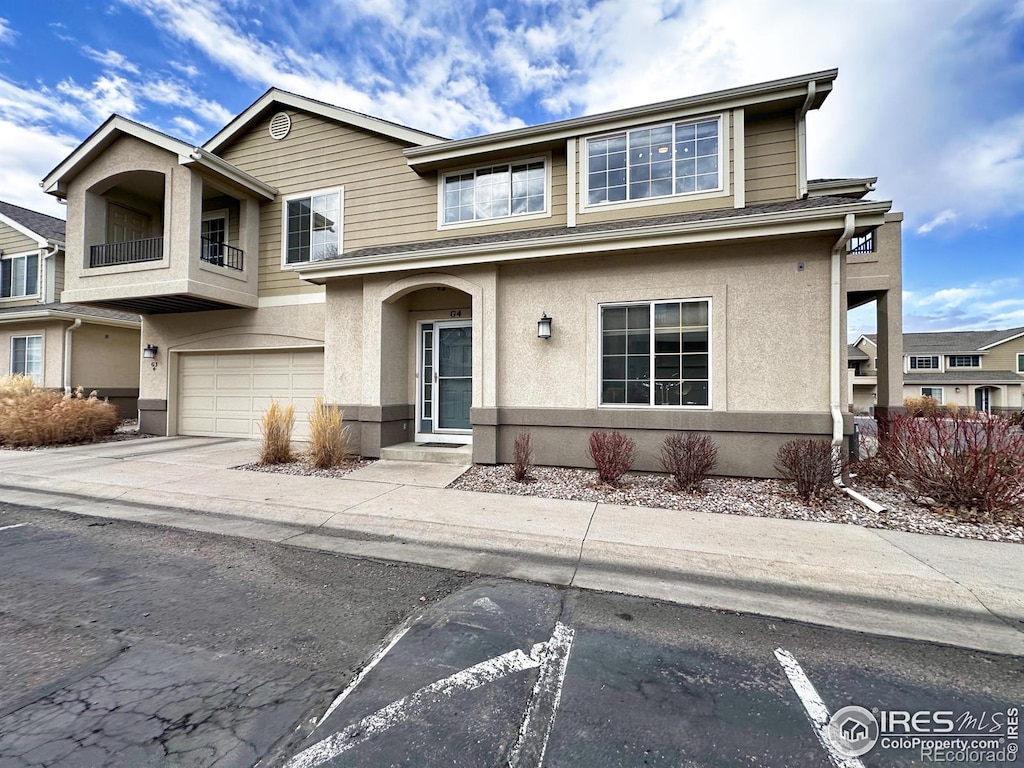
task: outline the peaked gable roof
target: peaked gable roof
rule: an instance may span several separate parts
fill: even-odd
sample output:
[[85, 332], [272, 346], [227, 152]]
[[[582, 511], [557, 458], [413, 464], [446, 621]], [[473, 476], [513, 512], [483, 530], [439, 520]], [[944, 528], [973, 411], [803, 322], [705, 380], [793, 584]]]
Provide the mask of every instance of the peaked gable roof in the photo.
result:
[[[929, 355], [967, 353], [982, 353], [995, 346], [1024, 336], [1024, 326], [1003, 330], [959, 331], [904, 333], [903, 338], [904, 355]], [[874, 342], [876, 334], [868, 334], [864, 337]]]
[[271, 88], [203, 145], [203, 149], [212, 153], [220, 152], [233, 139], [242, 133], [275, 105], [301, 110], [332, 120], [382, 135], [416, 146], [430, 145], [445, 142], [444, 138], [382, 119], [336, 106], [276, 88]]
[[40, 242], [41, 247], [47, 241], [63, 243], [65, 235], [65, 221], [61, 219], [5, 202], [0, 200], [0, 221], [9, 225], [30, 237]]

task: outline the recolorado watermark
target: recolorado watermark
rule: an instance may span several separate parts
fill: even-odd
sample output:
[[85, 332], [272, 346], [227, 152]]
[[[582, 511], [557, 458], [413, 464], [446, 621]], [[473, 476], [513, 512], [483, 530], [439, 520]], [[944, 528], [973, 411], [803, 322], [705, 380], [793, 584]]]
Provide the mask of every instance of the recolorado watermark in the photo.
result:
[[981, 711], [923, 710], [917, 711], [868, 709], [858, 706], [847, 706], [831, 715], [828, 726], [828, 738], [838, 752], [848, 757], [859, 757], [877, 748], [887, 750], [909, 750], [915, 753], [922, 763], [957, 765], [984, 764], [1012, 764], [1017, 762], [1019, 751], [1020, 720], [1017, 706], [995, 711]]

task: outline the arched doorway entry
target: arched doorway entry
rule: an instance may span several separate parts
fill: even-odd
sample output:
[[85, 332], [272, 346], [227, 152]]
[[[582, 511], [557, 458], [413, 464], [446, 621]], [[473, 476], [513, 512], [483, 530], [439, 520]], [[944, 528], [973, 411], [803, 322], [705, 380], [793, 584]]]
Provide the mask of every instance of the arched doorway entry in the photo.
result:
[[979, 412], [990, 413], [993, 406], [998, 406], [998, 389], [994, 387], [978, 387], [975, 391], [975, 409]]

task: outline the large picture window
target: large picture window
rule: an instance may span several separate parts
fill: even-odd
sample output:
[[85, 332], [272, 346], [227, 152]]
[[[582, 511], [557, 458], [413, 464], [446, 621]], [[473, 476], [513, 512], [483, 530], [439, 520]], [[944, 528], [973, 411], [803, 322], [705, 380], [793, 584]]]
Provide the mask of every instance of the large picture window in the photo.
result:
[[909, 360], [910, 370], [939, 370], [939, 356], [911, 356]]
[[721, 188], [720, 147], [720, 120], [716, 118], [697, 122], [667, 124], [588, 139], [586, 143], [587, 169], [587, 205], [594, 205], [717, 190]]
[[542, 214], [546, 212], [546, 169], [544, 160], [533, 160], [521, 163], [504, 164], [446, 175], [443, 182], [443, 224], [452, 224], [497, 218], [533, 214]]
[[11, 298], [25, 296], [32, 296], [38, 294], [38, 253], [0, 259], [0, 298]]
[[42, 336], [33, 336], [13, 337], [11, 341], [11, 353], [10, 370], [12, 374], [21, 374], [32, 377], [36, 384], [42, 384]]
[[710, 403], [709, 299], [601, 305], [601, 405], [693, 406], [707, 407]]
[[295, 196], [287, 199], [285, 205], [285, 263], [292, 264], [335, 258], [341, 251], [342, 222], [342, 189], [311, 193], [305, 196]]

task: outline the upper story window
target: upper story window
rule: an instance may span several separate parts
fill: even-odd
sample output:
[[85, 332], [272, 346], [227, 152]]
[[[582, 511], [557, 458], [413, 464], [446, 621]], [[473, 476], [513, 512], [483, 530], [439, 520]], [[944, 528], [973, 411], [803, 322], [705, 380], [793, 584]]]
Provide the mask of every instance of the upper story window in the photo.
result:
[[602, 405], [683, 406], [707, 407], [710, 403], [709, 299], [680, 301], [662, 301], [601, 306], [601, 359], [600, 388]]
[[1017, 373], [1024, 373], [1024, 353], [1018, 353], [1016, 357], [1017, 361]]
[[295, 264], [332, 258], [341, 254], [343, 190], [339, 188], [286, 197], [284, 209], [284, 260], [286, 264]]
[[681, 122], [650, 127], [587, 139], [586, 144], [586, 198], [588, 206], [717, 190], [721, 188], [720, 138], [721, 119], [715, 119], [693, 122]]
[[947, 357], [947, 367], [952, 368], [980, 368], [980, 355], [956, 355]]
[[442, 224], [447, 225], [506, 217], [534, 214], [541, 215], [547, 212], [547, 184], [546, 163], [542, 158], [517, 163], [501, 164], [462, 172], [446, 174], [443, 179], [442, 190]]
[[11, 374], [20, 374], [32, 377], [37, 385], [42, 384], [42, 366], [43, 362], [42, 349], [42, 335], [14, 337], [11, 340], [11, 347], [10, 370]]
[[939, 370], [939, 356], [911, 356], [909, 360], [909, 365], [911, 370]]
[[39, 271], [38, 266], [39, 255], [34, 253], [0, 259], [0, 298], [11, 298], [37, 295]]

